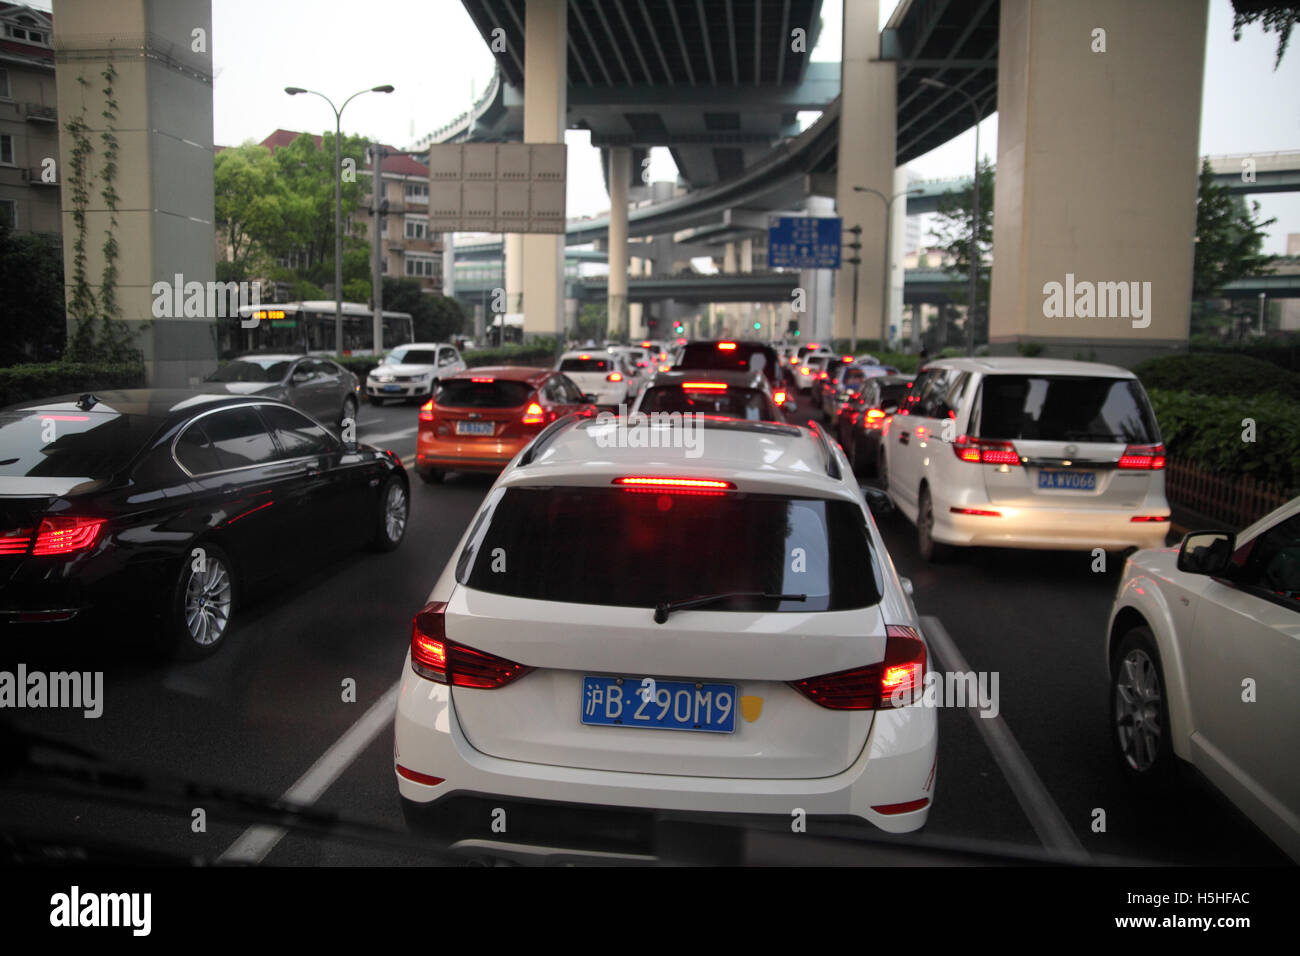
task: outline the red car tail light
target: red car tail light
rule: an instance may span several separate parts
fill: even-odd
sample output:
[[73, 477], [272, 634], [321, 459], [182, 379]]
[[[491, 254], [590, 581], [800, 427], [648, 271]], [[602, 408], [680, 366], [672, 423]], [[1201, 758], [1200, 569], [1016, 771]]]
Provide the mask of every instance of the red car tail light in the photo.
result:
[[418, 783], [431, 786], [440, 785], [445, 779], [412, 770], [399, 764], [395, 764], [396, 772], [401, 776]]
[[954, 514], [958, 514], [975, 516], [1002, 517], [1001, 513], [997, 511], [968, 508], [963, 508], [951, 507], [950, 512]]
[[421, 676], [436, 682], [456, 686], [483, 689], [499, 688], [528, 673], [532, 668], [457, 643], [448, 639], [445, 632], [445, 602], [431, 602], [414, 616], [412, 624], [411, 657], [413, 670]]
[[1128, 445], [1118, 463], [1118, 468], [1126, 470], [1159, 470], [1164, 468], [1166, 463], [1165, 450], [1162, 444], [1153, 445]]
[[12, 529], [0, 533], [0, 555], [11, 554], [25, 554], [32, 541], [31, 529]]
[[1008, 465], [1020, 465], [1020, 457], [1012, 442], [972, 438], [962, 434], [953, 443], [954, 452], [959, 459], [965, 462], [974, 463]]
[[431, 422], [434, 421], [434, 403], [432, 399], [422, 405], [419, 414], [419, 421]]
[[624, 379], [620, 372], [611, 372], [607, 377], [607, 381], [612, 382], [620, 382]]
[[1170, 515], [1153, 515], [1151, 516], [1135, 516], [1131, 518], [1131, 522], [1166, 522], [1170, 521]]
[[95, 543], [105, 519], [99, 518], [69, 517], [45, 517], [38, 528], [33, 554], [38, 555], [68, 554], [89, 548]]
[[628, 488], [636, 489], [640, 488], [658, 490], [690, 490], [713, 491], [735, 490], [735, 485], [728, 481], [714, 479], [628, 476], [614, 479], [613, 484]]
[[785, 404], [787, 400], [787, 394], [784, 390], [776, 391], [773, 396], [774, 402], [779, 406]]
[[881, 662], [788, 683], [819, 706], [834, 710], [867, 710], [897, 707], [913, 703], [922, 693], [926, 662], [926, 645], [910, 626], [887, 625], [885, 659]]
[[736, 349], [736, 343], [732, 342], [720, 342], [717, 346], [719, 350], [728, 351], [732, 351]]
[[884, 815], [891, 815], [915, 811], [923, 808], [929, 804], [929, 798], [921, 798], [914, 800], [901, 803], [872, 806], [872, 810]]
[[491, 384], [495, 381], [494, 377], [471, 377], [471, 383]]
[[865, 411], [864, 416], [864, 427], [877, 428], [886, 416], [882, 409], [872, 408]]
[[534, 401], [528, 405], [520, 422], [525, 425], [535, 425], [542, 424], [545, 419], [544, 410], [540, 404]]

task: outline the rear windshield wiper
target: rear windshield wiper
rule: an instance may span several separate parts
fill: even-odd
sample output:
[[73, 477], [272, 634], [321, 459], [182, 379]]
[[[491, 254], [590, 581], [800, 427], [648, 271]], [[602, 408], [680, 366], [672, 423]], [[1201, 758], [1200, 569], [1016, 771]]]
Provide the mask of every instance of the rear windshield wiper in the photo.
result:
[[654, 619], [657, 624], [665, 623], [671, 613], [676, 610], [695, 608], [735, 598], [756, 598], [781, 601], [806, 601], [807, 594], [787, 594], [753, 591], [742, 591], [700, 596], [672, 602], [664, 602], [657, 604], [654, 610]]

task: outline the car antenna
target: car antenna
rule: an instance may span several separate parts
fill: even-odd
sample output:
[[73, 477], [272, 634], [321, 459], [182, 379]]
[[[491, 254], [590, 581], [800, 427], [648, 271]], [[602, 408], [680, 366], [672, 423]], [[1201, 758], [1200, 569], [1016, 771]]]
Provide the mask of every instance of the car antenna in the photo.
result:
[[80, 395], [76, 405], [77, 408], [84, 411], [89, 410], [99, 403], [99, 399], [92, 393], [87, 392]]

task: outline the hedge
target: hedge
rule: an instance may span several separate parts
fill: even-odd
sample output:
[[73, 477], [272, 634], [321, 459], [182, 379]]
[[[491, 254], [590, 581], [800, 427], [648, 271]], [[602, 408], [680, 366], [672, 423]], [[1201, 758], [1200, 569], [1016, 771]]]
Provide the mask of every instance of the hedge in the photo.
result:
[[1300, 402], [1300, 375], [1263, 360], [1240, 354], [1179, 353], [1146, 360], [1133, 368], [1147, 390], [1160, 389], [1187, 392], [1208, 396], [1248, 397], [1274, 395]]
[[54, 362], [50, 363], [18, 365], [0, 369], [0, 407], [66, 394], [102, 390], [146, 387], [146, 372], [142, 365], [130, 363], [87, 363]]
[[554, 341], [543, 339], [535, 342], [507, 345], [495, 348], [466, 351], [461, 354], [469, 367], [480, 367], [492, 365], [535, 365], [543, 367], [551, 367], [559, 356]]
[[1194, 353], [1217, 355], [1244, 355], [1267, 362], [1292, 372], [1300, 373], [1300, 333], [1293, 332], [1283, 335], [1272, 335], [1265, 340], [1238, 345], [1210, 342], [1201, 337], [1194, 338], [1190, 345], [1190, 350]]
[[[1225, 475], [1249, 475], [1257, 480], [1278, 485], [1292, 493], [1300, 483], [1300, 404], [1278, 395], [1207, 395], [1149, 387], [1149, 394], [1169, 456], [1193, 460], [1208, 470]], [[1242, 441], [1248, 425], [1243, 423], [1247, 418], [1255, 423], [1254, 441]]]

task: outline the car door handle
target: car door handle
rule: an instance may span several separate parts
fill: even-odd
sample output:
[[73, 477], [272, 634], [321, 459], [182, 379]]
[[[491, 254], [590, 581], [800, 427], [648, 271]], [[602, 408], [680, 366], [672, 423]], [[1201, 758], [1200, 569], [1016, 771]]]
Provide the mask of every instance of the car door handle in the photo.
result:
[[910, 441], [910, 433], [906, 431], [901, 431], [899, 434], [899, 440], [900, 444], [908, 444]]

